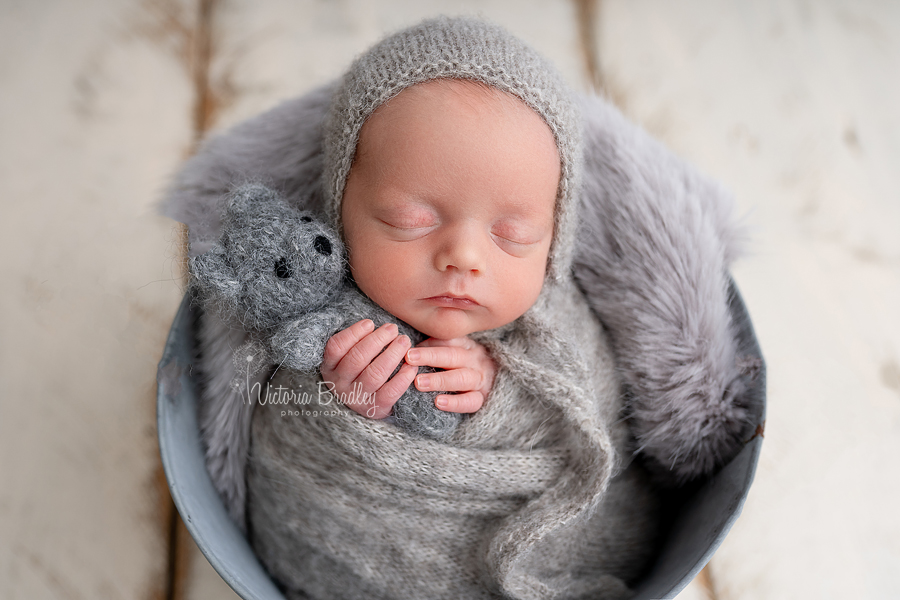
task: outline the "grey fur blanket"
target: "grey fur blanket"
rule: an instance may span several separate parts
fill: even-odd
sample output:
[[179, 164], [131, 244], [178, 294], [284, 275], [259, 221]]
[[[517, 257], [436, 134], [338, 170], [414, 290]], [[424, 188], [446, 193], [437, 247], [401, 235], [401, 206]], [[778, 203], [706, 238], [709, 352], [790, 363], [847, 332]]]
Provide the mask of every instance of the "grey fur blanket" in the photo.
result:
[[[658, 481], [676, 484], [710, 473], [733, 456], [750, 435], [749, 408], [742, 393], [753, 368], [737, 353], [734, 330], [728, 312], [728, 267], [736, 252], [737, 233], [733, 223], [729, 196], [621, 116], [617, 110], [598, 97], [582, 97], [585, 164], [574, 278], [608, 334], [616, 364], [628, 396], [628, 424]], [[220, 202], [234, 185], [253, 179], [278, 190], [295, 206], [322, 211], [322, 167], [321, 126], [329, 102], [331, 85], [281, 105], [208, 141], [175, 178], [163, 206], [164, 214], [189, 225], [191, 255], [203, 253], [220, 234]], [[251, 409], [228, 387], [233, 375], [231, 351], [242, 344], [246, 335], [237, 325], [205, 317], [199, 326], [200, 368], [204, 381], [199, 417], [210, 474], [235, 520], [244, 526], [246, 493], [245, 468], [250, 435]]]

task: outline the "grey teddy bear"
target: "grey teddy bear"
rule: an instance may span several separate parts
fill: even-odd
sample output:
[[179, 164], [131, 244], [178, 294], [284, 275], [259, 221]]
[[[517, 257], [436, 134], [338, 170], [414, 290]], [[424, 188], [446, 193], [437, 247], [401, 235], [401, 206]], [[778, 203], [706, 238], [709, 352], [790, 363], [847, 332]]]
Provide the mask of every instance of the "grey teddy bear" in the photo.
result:
[[[397, 323], [400, 334], [408, 336], [414, 345], [424, 339], [423, 335], [385, 311], [362, 294], [347, 274], [344, 246], [335, 231], [309, 212], [301, 212], [288, 205], [276, 192], [261, 184], [249, 183], [235, 188], [226, 199], [221, 238], [208, 252], [190, 259], [191, 285], [206, 310], [213, 310], [226, 320], [237, 321], [251, 333], [251, 340], [236, 350], [234, 356], [237, 375], [232, 385], [239, 386], [252, 375], [273, 364], [311, 373], [321, 365], [326, 342], [335, 333], [362, 319], [371, 319], [377, 327], [387, 323]], [[397, 424], [413, 434], [439, 440], [447, 438], [461, 422], [462, 415], [439, 410], [434, 405], [435, 392], [421, 392], [412, 385], [394, 405], [393, 417]]]

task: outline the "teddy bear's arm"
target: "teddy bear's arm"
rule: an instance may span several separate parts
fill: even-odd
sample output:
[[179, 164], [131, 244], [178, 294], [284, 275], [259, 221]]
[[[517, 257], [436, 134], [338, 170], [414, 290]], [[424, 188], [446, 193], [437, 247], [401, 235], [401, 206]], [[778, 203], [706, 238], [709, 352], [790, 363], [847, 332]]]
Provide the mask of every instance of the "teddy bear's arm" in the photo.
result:
[[280, 365], [303, 372], [311, 372], [319, 368], [323, 360], [325, 345], [332, 335], [344, 326], [346, 317], [337, 311], [326, 310], [307, 314], [299, 319], [288, 322], [281, 326], [272, 337], [270, 344], [273, 355]]

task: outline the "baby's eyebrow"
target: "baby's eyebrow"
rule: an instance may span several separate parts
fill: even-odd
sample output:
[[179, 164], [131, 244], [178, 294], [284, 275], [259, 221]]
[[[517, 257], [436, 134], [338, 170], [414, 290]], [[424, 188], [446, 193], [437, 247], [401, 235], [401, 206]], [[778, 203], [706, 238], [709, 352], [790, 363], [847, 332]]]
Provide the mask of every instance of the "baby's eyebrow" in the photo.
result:
[[406, 219], [418, 221], [435, 221], [438, 217], [438, 212], [432, 207], [426, 203], [414, 201], [401, 200], [399, 201], [394, 200], [374, 207], [374, 212], [376, 216], [395, 219]]
[[407, 211], [419, 210], [427, 212], [436, 212], [432, 204], [414, 195], [409, 195], [402, 193], [393, 191], [379, 198], [381, 208], [398, 212]]
[[504, 208], [501, 218], [517, 219], [522, 220], [543, 220], [546, 216], [553, 220], [555, 212], [555, 203], [552, 211], [548, 215], [545, 209], [541, 207], [537, 207], [524, 203], [517, 202]]
[[533, 219], [513, 218], [515, 219], [499, 219], [493, 223], [493, 227], [503, 233], [525, 236], [541, 234], [550, 229], [551, 222], [546, 223]]

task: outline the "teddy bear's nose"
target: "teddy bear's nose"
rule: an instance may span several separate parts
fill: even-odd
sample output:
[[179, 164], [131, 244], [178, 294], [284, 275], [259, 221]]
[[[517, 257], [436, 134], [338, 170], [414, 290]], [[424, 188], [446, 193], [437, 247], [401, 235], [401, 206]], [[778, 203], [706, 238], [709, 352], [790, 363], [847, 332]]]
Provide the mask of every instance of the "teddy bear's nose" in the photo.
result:
[[283, 279], [287, 279], [291, 277], [293, 273], [289, 263], [285, 257], [281, 257], [275, 264], [275, 272], [276, 276]]
[[332, 246], [330, 241], [326, 237], [322, 236], [317, 236], [314, 240], [313, 244], [316, 251], [321, 254], [325, 256], [329, 256], [332, 252]]

